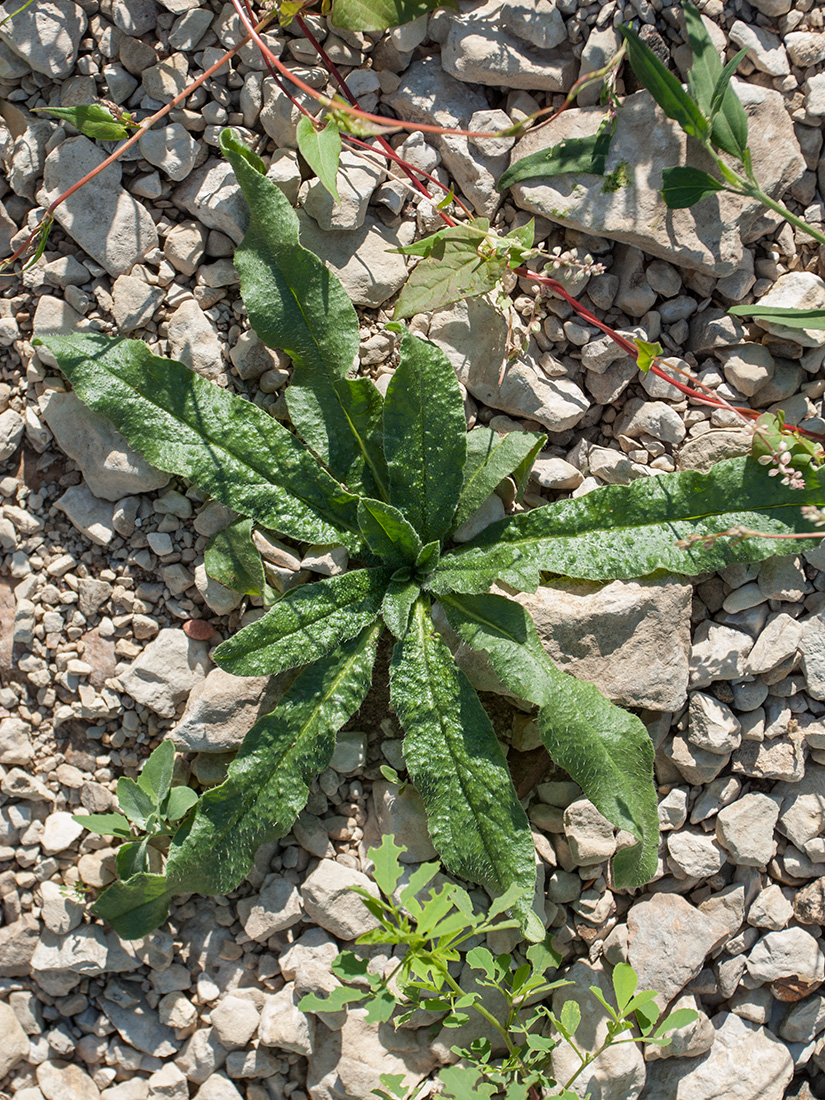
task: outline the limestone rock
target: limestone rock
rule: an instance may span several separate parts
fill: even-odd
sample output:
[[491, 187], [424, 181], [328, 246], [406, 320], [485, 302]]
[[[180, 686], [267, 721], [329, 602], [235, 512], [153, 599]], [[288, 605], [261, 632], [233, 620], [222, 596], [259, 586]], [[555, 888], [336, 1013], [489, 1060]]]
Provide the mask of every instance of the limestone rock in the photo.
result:
[[136, 700], [166, 718], [174, 717], [177, 708], [206, 676], [208, 664], [208, 644], [190, 638], [181, 630], [165, 627], [120, 677], [124, 690]]
[[315, 1018], [300, 1011], [294, 984], [289, 983], [277, 993], [266, 998], [261, 1017], [259, 1036], [261, 1044], [281, 1049], [307, 1057], [312, 1057], [315, 1033]]
[[8, 1004], [0, 1003], [0, 1032], [3, 1036], [3, 1042], [0, 1048], [0, 1081], [29, 1053], [29, 1038], [21, 1026], [13, 1010]]
[[358, 886], [377, 897], [377, 889], [370, 879], [360, 871], [346, 867], [330, 859], [323, 859], [304, 881], [301, 887], [301, 895], [305, 911], [311, 919], [340, 939], [351, 940], [377, 926], [377, 922], [363, 905], [360, 898], [350, 890], [350, 886]]
[[179, 750], [189, 752], [224, 753], [238, 748], [249, 730], [261, 715], [268, 713], [280, 693], [281, 682], [278, 678], [260, 677], [238, 677], [214, 667], [202, 682], [191, 690], [181, 721], [170, 731], [170, 736]]
[[20, 10], [20, 4], [12, 0], [5, 0], [0, 9], [0, 18], [4, 19], [0, 32], [0, 41], [34, 70], [53, 80], [68, 77], [73, 70], [80, 42], [87, 25], [87, 18], [83, 8], [68, 0], [45, 0]]
[[765, 868], [775, 853], [776, 847], [773, 835], [779, 812], [777, 802], [764, 794], [753, 793], [745, 795], [732, 804], [722, 809], [717, 816], [716, 833], [718, 840], [731, 854], [733, 860], [737, 865]]
[[168, 321], [169, 356], [184, 363], [197, 373], [210, 380], [216, 380], [223, 374], [222, 346], [215, 326], [194, 299], [189, 299], [181, 304]]

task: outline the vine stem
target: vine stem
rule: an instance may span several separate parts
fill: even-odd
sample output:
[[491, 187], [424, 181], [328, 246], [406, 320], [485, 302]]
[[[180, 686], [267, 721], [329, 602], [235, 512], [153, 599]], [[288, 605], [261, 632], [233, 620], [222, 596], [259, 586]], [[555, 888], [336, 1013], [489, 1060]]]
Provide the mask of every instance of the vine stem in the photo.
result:
[[[100, 164], [89, 172], [59, 196], [48, 206], [43, 217], [29, 236], [15, 251], [12, 255], [0, 262], [1, 267], [12, 263], [27, 251], [41, 230], [45, 222], [52, 219], [56, 209], [70, 197], [121, 157], [129, 148], [133, 147], [152, 126], [182, 102], [243, 48], [251, 39], [251, 35], [247, 34], [244, 40], [227, 52], [178, 95], [142, 123], [132, 135]], [[273, 11], [259, 23], [257, 29], [265, 28], [275, 16]]]

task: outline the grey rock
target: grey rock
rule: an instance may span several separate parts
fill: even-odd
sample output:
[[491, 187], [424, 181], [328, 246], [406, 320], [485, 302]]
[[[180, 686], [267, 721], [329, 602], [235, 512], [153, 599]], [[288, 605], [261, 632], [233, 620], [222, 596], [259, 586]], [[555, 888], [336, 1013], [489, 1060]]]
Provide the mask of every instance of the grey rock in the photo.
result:
[[87, 485], [95, 496], [104, 500], [116, 501], [133, 493], [147, 492], [166, 485], [170, 475], [158, 471], [137, 453], [105, 418], [87, 408], [74, 393], [51, 391], [42, 405], [42, 413], [60, 448], [79, 465]]
[[[543, 20], [538, 12], [527, 13], [524, 5], [517, 5], [515, 9], [499, 0], [490, 0], [479, 8], [451, 17], [449, 30], [442, 48], [442, 63], [446, 72], [464, 82], [516, 88], [568, 91], [573, 82], [577, 67], [571, 50], [567, 47], [553, 49], [567, 37], [559, 11], [546, 2]], [[537, 40], [553, 43], [553, 47], [539, 46]], [[525, 39], [533, 48], [524, 45]]]
[[762, 742], [751, 740], [744, 741], [732, 758], [733, 771], [753, 778], [797, 782], [801, 780], [805, 773], [805, 760], [806, 750], [803, 733], [794, 731], [785, 736], [778, 736]]
[[748, 910], [748, 924], [753, 927], [771, 930], [778, 930], [786, 927], [794, 915], [793, 905], [785, 896], [779, 886], [774, 883], [760, 891]]
[[706, 621], [699, 624], [694, 634], [690, 657], [690, 688], [702, 688], [718, 680], [732, 680], [740, 677], [743, 663], [753, 645], [753, 639], [743, 632], [711, 621]]
[[352, 151], [344, 149], [340, 157], [336, 183], [340, 201], [336, 202], [319, 179], [310, 183], [303, 205], [305, 210], [323, 230], [357, 230], [363, 225], [371, 195], [387, 175], [384, 169]]
[[207, 1078], [201, 1086], [197, 1094], [197, 1100], [243, 1100], [242, 1095], [229, 1078], [222, 1073], [214, 1073]]
[[803, 849], [808, 841], [818, 836], [825, 831], [825, 768], [817, 764], [809, 764], [803, 779], [797, 783], [786, 782], [777, 784], [772, 793], [777, 799], [781, 799], [780, 813], [777, 828], [798, 848]]
[[0, 764], [25, 766], [30, 763], [34, 755], [34, 749], [30, 740], [31, 727], [19, 717], [11, 716], [0, 720]]
[[242, 595], [225, 586], [207, 574], [204, 564], [197, 564], [195, 571], [195, 584], [207, 607], [217, 615], [228, 615], [241, 603]]
[[[154, 222], [144, 207], [121, 186], [121, 168], [115, 164], [108, 167], [80, 190], [61, 203], [54, 212], [56, 220], [84, 251], [99, 263], [114, 277], [128, 273], [133, 265], [158, 246], [158, 235]], [[50, 153], [45, 161], [43, 190], [38, 193], [38, 200], [45, 207], [86, 174], [103, 162], [105, 155], [86, 136], [78, 135], [63, 142]]]
[[210, 1014], [211, 1024], [220, 1043], [227, 1051], [244, 1048], [256, 1033], [260, 1022], [260, 1012], [253, 1000], [229, 992], [221, 998]]
[[0, 41], [35, 71], [54, 79], [64, 78], [70, 75], [74, 67], [80, 42], [87, 25], [87, 18], [82, 8], [69, 0], [46, 0], [21, 10], [15, 0], [5, 0], [0, 9], [3, 17], [14, 16], [5, 20], [0, 30]]
[[779, 1036], [789, 1042], [809, 1042], [817, 1036], [825, 1027], [825, 998], [821, 995], [815, 995], [793, 1005], [786, 1016], [779, 1028]]
[[729, 754], [739, 746], [741, 739], [741, 724], [728, 706], [712, 696], [697, 691], [690, 694], [689, 713], [688, 740], [697, 747], [713, 753]]
[[31, 966], [42, 988], [54, 996], [64, 996], [78, 985], [83, 978], [100, 974], [106, 970], [109, 950], [104, 931], [101, 926], [83, 926], [60, 936], [47, 930], [42, 931], [39, 943], [31, 959]]
[[206, 228], [196, 222], [182, 221], [172, 227], [164, 243], [164, 256], [176, 270], [185, 275], [193, 275], [202, 260], [206, 247], [208, 236]]
[[84, 908], [82, 904], [63, 893], [56, 883], [48, 881], [41, 884], [40, 891], [42, 903], [41, 915], [45, 925], [49, 930], [57, 935], [64, 935], [80, 925], [83, 917]]
[[752, 446], [752, 431], [747, 428], [714, 429], [694, 438], [688, 438], [679, 450], [677, 457], [677, 468], [681, 470], [694, 469], [704, 473], [708, 472], [712, 465], [724, 459], [749, 454]]
[[177, 708], [197, 685], [207, 676], [209, 644], [189, 638], [182, 630], [165, 627], [120, 676], [124, 690], [136, 700], [163, 717], [174, 718]]
[[[688, 142], [677, 124], [666, 120], [645, 90], [626, 97], [612, 140], [606, 163], [608, 187], [602, 177], [563, 175], [547, 180], [530, 180], [514, 185], [511, 193], [517, 206], [583, 232], [610, 237], [667, 260], [678, 243], [680, 265], [722, 277], [735, 271], [743, 258], [742, 237], [746, 237], [762, 213], [762, 208], [737, 196], [719, 195], [718, 200], [685, 210], [667, 210], [660, 193], [662, 169], [683, 163], [709, 172], [713, 163], [694, 145]], [[779, 92], [733, 81], [749, 116], [754, 161], [765, 165], [765, 179], [770, 193], [777, 196], [801, 177], [805, 166]], [[524, 136], [513, 151], [512, 162], [566, 139], [594, 134], [604, 115], [600, 107], [567, 110], [549, 124]]]
[[666, 1047], [652, 1045], [645, 1048], [645, 1060], [648, 1062], [671, 1058], [679, 1058], [696, 1057], [709, 1051], [713, 1043], [715, 1035], [714, 1029], [707, 1014], [703, 1011], [697, 998], [691, 994], [684, 994], [676, 999], [669, 1007], [670, 1014], [684, 1008], [697, 1013], [697, 1019], [670, 1032], [671, 1040]]
[[628, 913], [628, 960], [639, 976], [639, 989], [655, 989], [658, 994], [656, 1002], [662, 1010], [701, 971], [706, 957], [729, 936], [727, 928], [693, 907], [681, 895], [658, 893], [634, 903]]
[[21, 1026], [13, 1010], [8, 1004], [0, 1003], [0, 1029], [3, 1035], [3, 1044], [0, 1048], [0, 1081], [4, 1078], [16, 1065], [29, 1054], [29, 1040], [28, 1036]]
[[10, 458], [17, 448], [22, 438], [24, 429], [24, 421], [18, 412], [10, 408], [0, 413], [0, 462], [4, 462]]
[[812, 697], [820, 700], [825, 699], [825, 615], [820, 612], [802, 621], [802, 631], [799, 643], [799, 651], [801, 655], [801, 666], [806, 679], [807, 689]]
[[96, 545], [108, 546], [114, 536], [113, 520], [114, 506], [112, 502], [101, 500], [92, 493], [85, 484], [79, 484], [68, 488], [55, 503], [55, 507], [64, 513], [75, 528]]
[[149, 323], [164, 298], [163, 288], [151, 286], [140, 279], [127, 275], [121, 275], [115, 281], [112, 289], [113, 305], [113, 312], [119, 331], [125, 334], [129, 334]]
[[747, 396], [751, 396], [774, 377], [775, 361], [770, 351], [765, 345], [752, 342], [746, 342], [736, 347], [718, 349], [716, 354], [722, 363], [726, 380]]
[[[802, 309], [825, 307], [825, 282], [814, 273], [805, 271], [795, 271], [779, 276], [769, 291], [758, 300], [759, 307], [776, 307]], [[756, 320], [759, 327], [774, 335], [805, 347], [822, 347], [825, 342], [825, 330], [790, 328], [774, 322], [765, 320]]]
[[281, 973], [287, 982], [293, 982], [297, 994], [312, 993], [328, 993], [339, 983], [330, 969], [330, 965], [340, 951], [336, 940], [320, 927], [311, 927], [284, 951], [279, 958]]
[[737, 865], [765, 868], [773, 857], [776, 847], [773, 836], [779, 813], [779, 806], [775, 800], [763, 794], [752, 793], [745, 795], [719, 812], [716, 821], [716, 836]]
[[564, 832], [571, 851], [571, 856], [576, 866], [589, 866], [600, 863], [612, 857], [616, 849], [616, 840], [614, 828], [599, 812], [593, 804], [585, 799], [578, 799], [566, 807], [563, 814]]
[[198, 143], [180, 123], [172, 123], [160, 129], [153, 129], [142, 135], [139, 144], [141, 154], [146, 161], [159, 168], [174, 182], [184, 181], [193, 169], [198, 151]]
[[38, 1087], [45, 1100], [98, 1100], [100, 1093], [91, 1077], [77, 1065], [56, 1061], [44, 1061], [36, 1069]]
[[39, 943], [40, 923], [29, 914], [25, 913], [21, 918], [0, 928], [0, 977], [12, 977], [31, 976], [31, 959]]
[[170, 356], [184, 363], [199, 374], [210, 380], [217, 380], [223, 373], [222, 347], [215, 324], [206, 315], [196, 300], [190, 299], [181, 304], [168, 321], [168, 335]]
[[720, 1013], [712, 1018], [714, 1037], [710, 1052], [693, 1058], [663, 1060], [648, 1064], [648, 1090], [650, 1097], [659, 1100], [709, 1100], [715, 1098], [730, 1100], [782, 1100], [794, 1071], [793, 1061], [785, 1045], [766, 1029], [749, 1022], [734, 1013]]
[[312, 1057], [315, 1035], [315, 1018], [300, 1011], [294, 984], [289, 982], [278, 993], [267, 997], [262, 1011], [259, 1032], [259, 1039], [262, 1045], [274, 1047], [307, 1057]]
[[397, 837], [406, 850], [398, 859], [403, 863], [419, 863], [433, 858], [437, 855], [429, 834], [425, 809], [419, 794], [410, 785], [399, 789], [397, 785], [384, 781], [377, 781], [373, 784], [372, 797], [375, 813], [376, 836], [374, 843], [379, 845], [382, 835]]
[[772, 982], [785, 978], [796, 978], [805, 983], [821, 983], [825, 974], [825, 956], [822, 951], [820, 939], [801, 927], [792, 927], [782, 930], [769, 932], [756, 943], [747, 958], [748, 972], [756, 982]]
[[784, 612], [772, 615], [759, 635], [747, 659], [745, 670], [749, 675], [760, 675], [770, 671], [796, 654], [802, 635], [802, 626], [796, 619]]
[[124, 1004], [111, 999], [105, 994], [101, 1004], [106, 1016], [126, 1043], [137, 1050], [158, 1058], [170, 1057], [176, 1053], [180, 1046], [180, 1041], [176, 1039], [173, 1031], [159, 1022], [157, 1011], [151, 1008], [145, 998], [134, 987], [130, 987], [129, 994]]
[[247, 935], [253, 940], [266, 943], [269, 937], [294, 925], [303, 919], [303, 913], [300, 897], [295, 886], [288, 880], [277, 874], [271, 874], [265, 879], [259, 894], [244, 898], [238, 903], [238, 916]]
[[207, 753], [225, 753], [238, 748], [249, 730], [261, 715], [268, 713], [281, 691], [281, 682], [278, 678], [260, 677], [237, 677], [218, 668], [212, 668], [205, 679], [191, 690], [181, 721], [170, 732], [170, 737], [181, 751]]
[[747, 57], [757, 69], [772, 76], [779, 77], [789, 74], [790, 66], [787, 54], [778, 36], [761, 26], [747, 24], [737, 18], [728, 32], [730, 40], [739, 47], [748, 49]]
[[698, 879], [711, 877], [719, 871], [726, 861], [726, 854], [713, 836], [693, 829], [682, 829], [668, 835], [668, 861], [676, 877], [685, 877]]
[[52, 125], [40, 120], [28, 125], [24, 131], [16, 137], [4, 156], [7, 172], [7, 180], [9, 185], [16, 194], [34, 201], [38, 182], [42, 174], [46, 156], [46, 146], [53, 132]]
[[812, 67], [825, 60], [825, 34], [808, 31], [797, 31], [788, 33], [784, 37], [784, 45], [792, 63], [804, 69]]
[[176, 1059], [176, 1064], [190, 1082], [199, 1086], [213, 1073], [224, 1065], [227, 1057], [227, 1052], [220, 1042], [214, 1028], [210, 1027], [199, 1027], [190, 1037]]
[[228, 236], [235, 244], [239, 244], [247, 228], [249, 216], [247, 207], [241, 191], [230, 165], [223, 160], [211, 159], [190, 175], [173, 193], [172, 198], [175, 204], [209, 228], [218, 230]]
[[393, 228], [386, 226], [371, 214], [366, 216], [363, 226], [359, 230], [328, 232], [320, 229], [315, 221], [307, 216], [299, 214], [301, 243], [324, 260], [342, 282], [353, 303], [357, 306], [376, 308], [399, 290], [407, 278], [407, 268], [403, 257], [389, 251], [411, 241], [413, 227], [408, 224]]
[[377, 921], [364, 907], [359, 897], [349, 889], [355, 885], [378, 897], [377, 888], [365, 874], [329, 859], [323, 859], [304, 881], [301, 887], [302, 902], [307, 915], [319, 925], [340, 939], [351, 940], [377, 926]]
[[[540, 586], [536, 593], [516, 596], [533, 618], [548, 654], [559, 667], [581, 679], [595, 684], [613, 701], [624, 705], [668, 711], [680, 709], [686, 699], [691, 587], [675, 577], [634, 581], [616, 581], [605, 584], [566, 580]], [[670, 642], [666, 648], [660, 645], [664, 630]]]

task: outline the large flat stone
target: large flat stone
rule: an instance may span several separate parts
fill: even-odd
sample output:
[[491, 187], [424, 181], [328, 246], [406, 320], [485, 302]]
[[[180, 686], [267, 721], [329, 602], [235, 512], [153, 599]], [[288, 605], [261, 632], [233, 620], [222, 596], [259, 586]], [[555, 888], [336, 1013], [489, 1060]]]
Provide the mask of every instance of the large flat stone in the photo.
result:
[[67, 77], [73, 70], [80, 41], [87, 25], [87, 17], [82, 8], [69, 0], [45, 0], [21, 7], [19, 0], [6, 0], [0, 7], [0, 18], [4, 19], [0, 32], [0, 41], [34, 70], [55, 79]]
[[[147, 210], [121, 186], [121, 169], [117, 163], [107, 168], [58, 206], [54, 218], [85, 252], [99, 263], [114, 277], [125, 274], [159, 244], [155, 225]], [[45, 207], [105, 160], [105, 154], [82, 134], [63, 142], [50, 153], [45, 162], [43, 188], [38, 194], [38, 201]]]
[[[689, 142], [676, 123], [666, 118], [645, 90], [624, 99], [606, 161], [606, 177], [577, 173], [521, 182], [512, 187], [512, 198], [519, 207], [575, 229], [634, 245], [647, 253], [671, 260], [676, 256], [681, 265], [717, 276], [728, 276], [739, 268], [743, 254], [743, 238], [747, 241], [764, 211], [758, 203], [728, 194], [713, 195], [687, 210], [668, 210], [660, 193], [663, 168], [685, 164], [714, 174], [715, 164], [695, 142]], [[749, 134], [755, 169], [766, 192], [776, 199], [804, 174], [805, 166], [782, 96], [776, 91], [734, 81], [749, 117]], [[601, 106], [566, 111], [549, 124], [527, 134], [513, 149], [511, 164], [566, 139], [594, 135], [604, 116]]]
[[271, 710], [275, 700], [280, 693], [281, 685], [279, 678], [234, 676], [216, 667], [211, 670], [205, 679], [193, 689], [188, 699], [186, 709], [178, 725], [171, 731], [170, 736], [178, 749], [188, 752], [222, 753], [237, 749], [257, 719]]

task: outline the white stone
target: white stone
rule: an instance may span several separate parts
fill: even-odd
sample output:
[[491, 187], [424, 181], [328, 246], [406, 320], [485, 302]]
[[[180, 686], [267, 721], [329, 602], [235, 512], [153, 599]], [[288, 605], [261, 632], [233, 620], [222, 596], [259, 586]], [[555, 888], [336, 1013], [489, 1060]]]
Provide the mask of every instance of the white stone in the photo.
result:
[[43, 833], [40, 839], [40, 845], [44, 852], [51, 855], [59, 853], [70, 847], [84, 833], [84, 827], [75, 821], [71, 813], [64, 811], [58, 811], [49, 815], [45, 821]]
[[262, 943], [267, 941], [269, 937], [294, 925], [303, 919], [300, 895], [293, 883], [277, 874], [271, 874], [265, 879], [259, 894], [240, 900], [237, 907], [238, 915], [246, 933], [251, 939]]
[[378, 926], [377, 921], [364, 906], [360, 898], [349, 888], [357, 885], [377, 898], [378, 892], [374, 883], [362, 872], [344, 866], [330, 859], [323, 859], [304, 881], [301, 887], [301, 895], [305, 912], [311, 919], [340, 939], [351, 940]]
[[163, 717], [174, 717], [178, 706], [188, 697], [190, 691], [205, 678], [208, 666], [208, 644], [190, 638], [181, 630], [165, 627], [120, 676], [124, 690], [136, 700]]
[[294, 983], [288, 983], [277, 993], [266, 998], [262, 1012], [259, 1031], [259, 1040], [262, 1045], [274, 1047], [307, 1057], [312, 1056], [315, 1034], [315, 1019], [299, 1010], [298, 1003], [300, 998], [296, 995]]

